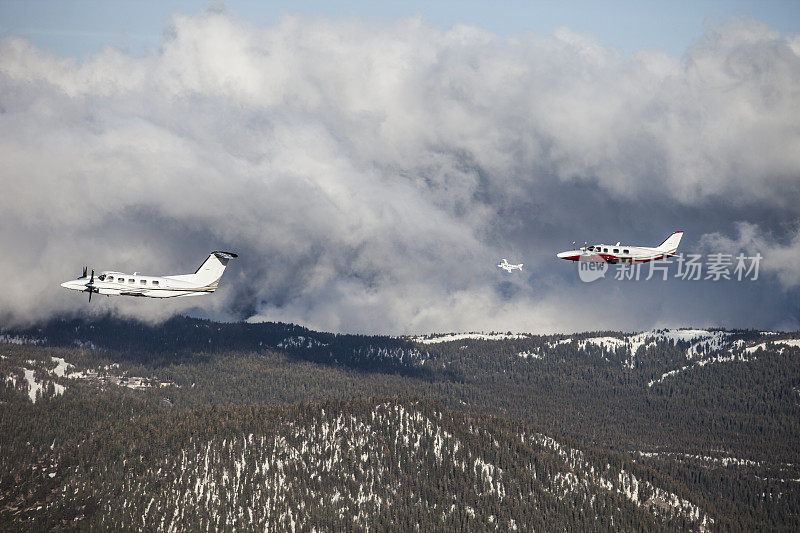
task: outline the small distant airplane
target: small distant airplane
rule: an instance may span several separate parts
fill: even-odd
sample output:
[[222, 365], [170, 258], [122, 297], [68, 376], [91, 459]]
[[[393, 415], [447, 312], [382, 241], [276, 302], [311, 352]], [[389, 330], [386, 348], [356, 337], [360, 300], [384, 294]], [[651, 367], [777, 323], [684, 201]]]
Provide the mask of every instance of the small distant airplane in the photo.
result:
[[112, 295], [164, 298], [205, 295], [215, 291], [229, 260], [238, 257], [237, 253], [217, 251], [213, 251], [194, 274], [189, 274], [165, 276], [145, 276], [138, 273], [129, 274], [113, 271], [105, 271], [95, 278], [94, 270], [91, 271], [91, 276], [87, 278], [87, 267], [84, 267], [82, 276], [75, 280], [64, 282], [60, 286], [73, 290], [89, 293], [89, 302], [93, 293]]
[[517, 264], [510, 264], [507, 259], [503, 258], [500, 264], [496, 265], [501, 269], [506, 270], [510, 274], [514, 269], [522, 271], [523, 263]]
[[644, 247], [621, 245], [619, 241], [614, 246], [605, 244], [591, 245], [586, 244], [578, 249], [573, 241], [573, 250], [558, 253], [556, 257], [568, 260], [577, 261], [582, 259], [601, 260], [612, 264], [623, 263], [641, 263], [656, 260], [675, 255], [684, 231], [674, 231], [666, 240], [656, 247]]

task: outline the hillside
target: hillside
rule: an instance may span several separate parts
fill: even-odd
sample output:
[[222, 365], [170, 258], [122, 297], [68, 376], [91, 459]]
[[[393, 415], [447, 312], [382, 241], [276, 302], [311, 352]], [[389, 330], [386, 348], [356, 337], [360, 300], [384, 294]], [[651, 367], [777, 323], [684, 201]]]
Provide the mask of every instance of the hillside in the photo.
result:
[[645, 480], [650, 474], [632, 462], [587, 454], [529, 429], [493, 419], [444, 410], [429, 402], [386, 399], [337, 402], [295, 406], [209, 409], [139, 417], [131, 423], [113, 424], [87, 438], [69, 439], [38, 458], [38, 466], [29, 474], [26, 486], [35, 497], [6, 501], [4, 511], [19, 526], [34, 529], [73, 526], [107, 529], [151, 528], [173, 531], [217, 531], [221, 529], [262, 529], [270, 525], [288, 529], [368, 527], [375, 523], [407, 530], [419, 521], [425, 531], [434, 528], [523, 529], [589, 527], [593, 524], [604, 529], [665, 526], [702, 528], [713, 523], [705, 511], [687, 499]]
[[27, 330], [3, 331], [0, 348], [0, 452], [4, 458], [0, 488], [0, 522], [5, 529], [78, 528], [148, 528], [177, 530], [262, 529], [265, 524], [281, 524], [277, 529], [362, 528], [377, 524], [401, 531], [418, 522], [430, 529], [541, 529], [544, 524], [562, 529], [796, 529], [800, 523], [800, 352], [797, 336], [749, 331], [665, 330], [630, 334], [602, 332], [565, 336], [490, 333], [401, 338], [332, 335], [283, 324], [219, 324], [180, 317], [158, 327], [111, 319], [91, 323], [58, 321]]

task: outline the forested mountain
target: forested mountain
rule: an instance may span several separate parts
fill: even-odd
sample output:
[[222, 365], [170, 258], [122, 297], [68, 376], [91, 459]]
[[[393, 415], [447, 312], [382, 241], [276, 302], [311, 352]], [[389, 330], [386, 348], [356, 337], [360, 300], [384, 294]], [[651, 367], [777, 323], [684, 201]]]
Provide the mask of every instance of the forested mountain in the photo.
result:
[[548, 336], [501, 333], [397, 338], [325, 334], [286, 324], [222, 324], [179, 317], [158, 326], [107, 318], [93, 322], [59, 320], [26, 330], [2, 331], [0, 344], [0, 527], [11, 530], [76, 529], [234, 530], [383, 529], [500, 529], [797, 530], [800, 518], [800, 335], [748, 331], [662, 330], [633, 334], [610, 332]]
[[311, 331], [301, 326], [278, 323], [220, 323], [177, 316], [157, 326], [135, 321], [108, 317], [89, 322], [79, 319], [56, 319], [40, 326], [5, 333], [12, 338], [34, 340], [52, 346], [68, 346], [94, 348], [115, 353], [116, 358], [152, 364], [169, 364], [186, 357], [193, 358], [198, 354], [228, 352], [248, 352], [276, 348], [289, 355], [304, 360], [345, 365], [361, 369], [378, 369], [382, 371], [419, 372], [417, 362], [428, 357], [408, 340], [383, 336], [342, 335]]

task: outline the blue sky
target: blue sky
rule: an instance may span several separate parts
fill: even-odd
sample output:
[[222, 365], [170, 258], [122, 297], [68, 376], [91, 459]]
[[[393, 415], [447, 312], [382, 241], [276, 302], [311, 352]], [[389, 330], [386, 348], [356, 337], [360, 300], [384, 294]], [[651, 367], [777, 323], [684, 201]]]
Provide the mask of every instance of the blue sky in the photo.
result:
[[36, 45], [64, 56], [83, 57], [109, 45], [120, 47], [137, 56], [149, 47], [158, 46], [173, 13], [193, 14], [212, 6], [223, 6], [236, 15], [256, 25], [270, 25], [285, 12], [297, 12], [335, 17], [356, 16], [399, 18], [420, 15], [426, 20], [446, 28], [458, 23], [475, 25], [501, 35], [510, 35], [525, 31], [547, 35], [560, 25], [596, 37], [601, 44], [616, 47], [624, 53], [630, 53], [640, 49], [658, 47], [673, 55], [680, 55], [703, 31], [705, 24], [716, 24], [730, 18], [744, 15], [756, 18], [783, 32], [797, 32], [800, 26], [800, 2], [792, 0], [703, 0], [586, 2], [572, 1], [517, 1], [495, 2], [473, 1], [441, 1], [437, 2], [352, 0], [343, 2], [329, 2], [305, 0], [264, 2], [247, 0], [235, 0], [219, 3], [178, 0], [150, 1], [86, 1], [1, 0], [0, 5], [0, 36], [15, 35], [27, 38]]

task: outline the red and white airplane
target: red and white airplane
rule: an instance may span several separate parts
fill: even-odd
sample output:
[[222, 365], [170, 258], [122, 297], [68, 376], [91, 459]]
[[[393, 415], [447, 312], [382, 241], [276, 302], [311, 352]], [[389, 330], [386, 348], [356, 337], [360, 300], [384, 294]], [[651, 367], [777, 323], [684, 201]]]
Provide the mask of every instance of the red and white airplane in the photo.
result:
[[624, 263], [641, 263], [656, 260], [675, 255], [680, 241], [683, 235], [683, 231], [674, 231], [666, 240], [656, 247], [646, 247], [623, 245], [618, 242], [614, 245], [603, 244], [589, 245], [585, 243], [584, 247], [576, 248], [574, 242], [572, 251], [565, 251], [557, 254], [558, 258], [575, 261], [584, 260], [602, 260], [611, 264]]

